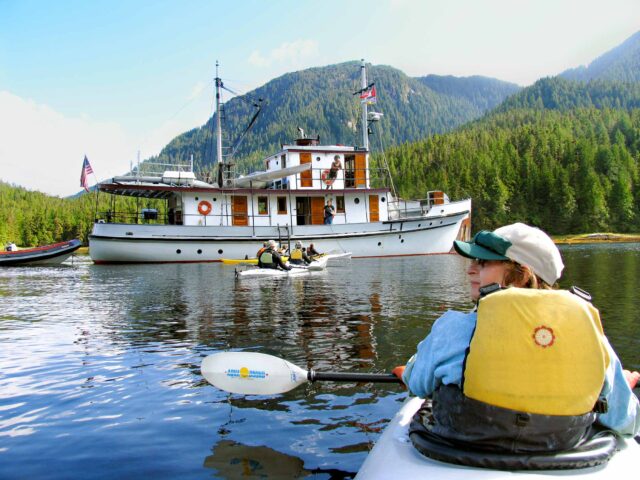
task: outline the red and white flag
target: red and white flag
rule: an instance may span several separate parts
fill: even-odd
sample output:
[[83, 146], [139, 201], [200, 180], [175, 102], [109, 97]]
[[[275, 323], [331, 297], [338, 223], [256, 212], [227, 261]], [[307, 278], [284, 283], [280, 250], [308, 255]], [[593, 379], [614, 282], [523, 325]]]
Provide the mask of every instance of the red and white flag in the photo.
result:
[[377, 100], [376, 93], [375, 85], [371, 84], [366, 90], [362, 91], [360, 95], [361, 103], [374, 104], [375, 104]]
[[86, 156], [87, 155], [85, 155], [83, 163], [81, 175], [80, 180], [80, 184], [88, 193], [89, 191], [88, 185], [88, 181], [87, 179], [89, 174], [92, 174], [93, 172], [92, 168]]

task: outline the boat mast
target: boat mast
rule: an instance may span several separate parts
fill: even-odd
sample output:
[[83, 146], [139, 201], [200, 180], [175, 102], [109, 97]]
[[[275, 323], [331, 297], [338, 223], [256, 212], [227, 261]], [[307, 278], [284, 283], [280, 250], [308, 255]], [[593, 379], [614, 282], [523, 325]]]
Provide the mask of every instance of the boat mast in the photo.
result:
[[[362, 118], [362, 123], [363, 147], [365, 150], [369, 150], [368, 127], [368, 114], [367, 101], [361, 102]], [[367, 79], [366, 72], [365, 61], [363, 58], [361, 61], [361, 88], [363, 92], [367, 87]]]
[[216, 76], [215, 80], [216, 90], [216, 126], [217, 148], [217, 161], [220, 169], [222, 169], [223, 158], [222, 155], [222, 142], [221, 121], [220, 98], [220, 89], [222, 86], [222, 82], [219, 76], [218, 72], [219, 64], [216, 59]]

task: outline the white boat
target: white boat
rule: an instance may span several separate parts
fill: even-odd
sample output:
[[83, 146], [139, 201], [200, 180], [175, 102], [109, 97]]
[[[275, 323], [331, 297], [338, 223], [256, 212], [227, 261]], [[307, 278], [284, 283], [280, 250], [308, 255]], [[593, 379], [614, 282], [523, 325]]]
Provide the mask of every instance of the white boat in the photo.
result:
[[[192, 170], [183, 172], [179, 168], [152, 176], [120, 176], [98, 184], [99, 192], [113, 195], [162, 200], [163, 206], [152, 209], [148, 208], [127, 217], [113, 207], [109, 212], [100, 212], [89, 239], [90, 255], [95, 263], [190, 262], [213, 262], [228, 258], [244, 258], [247, 252], [256, 252], [266, 240], [273, 239], [289, 245], [299, 239], [306, 245], [313, 243], [319, 251], [353, 252], [353, 258], [420, 255], [449, 253], [455, 239], [469, 239], [471, 199], [452, 202], [443, 191], [428, 191], [425, 199], [409, 201], [396, 196], [390, 176], [384, 185], [371, 187], [373, 173], [380, 183], [382, 176], [370, 169], [368, 127], [381, 118], [380, 112], [367, 112], [367, 104], [362, 103], [362, 146], [320, 145], [319, 138], [306, 138], [303, 131], [300, 138], [264, 160], [266, 171], [238, 177], [233, 173], [233, 163], [222, 155], [220, 114], [217, 127], [218, 183], [197, 180]], [[330, 199], [336, 211], [331, 224], [324, 224], [324, 208]], [[360, 71], [363, 92], [368, 87], [364, 62]], [[220, 113], [219, 90], [224, 87], [220, 78], [216, 78], [217, 109]], [[337, 156], [341, 167], [334, 176], [329, 174]]]
[[327, 255], [319, 258], [310, 264], [308, 265], [293, 265], [289, 264], [292, 268], [291, 270], [287, 270], [268, 268], [260, 268], [256, 266], [247, 266], [244, 268], [236, 268], [236, 278], [276, 277], [281, 277], [307, 275], [316, 272], [326, 270], [327, 264], [331, 257]]
[[408, 435], [409, 425], [413, 416], [424, 401], [417, 397], [409, 397], [385, 429], [366, 459], [355, 478], [361, 480], [413, 479], [444, 480], [488, 480], [512, 478], [517, 475], [527, 479], [547, 479], [551, 476], [561, 476], [565, 478], [583, 478], [591, 480], [632, 478], [637, 475], [632, 473], [637, 469], [637, 459], [640, 455], [640, 445], [634, 440], [619, 440], [620, 451], [615, 454], [608, 463], [595, 467], [565, 470], [527, 470], [515, 471], [470, 467], [441, 462], [422, 455], [414, 447]]

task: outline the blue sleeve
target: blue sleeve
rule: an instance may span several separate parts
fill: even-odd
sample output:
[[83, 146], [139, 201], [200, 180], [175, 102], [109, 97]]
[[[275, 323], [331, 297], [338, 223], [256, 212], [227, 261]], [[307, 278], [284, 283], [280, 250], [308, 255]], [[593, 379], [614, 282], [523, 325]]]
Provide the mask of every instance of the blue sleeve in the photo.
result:
[[476, 323], [477, 314], [475, 312], [465, 313], [454, 311], [448, 311], [435, 322], [429, 335], [418, 345], [417, 352], [408, 362], [403, 375], [403, 382], [413, 394], [423, 398], [430, 396], [437, 387], [443, 384], [461, 384], [462, 372], [466, 349], [469, 345]]
[[634, 436], [640, 434], [640, 404], [638, 399], [628, 385], [623, 373], [623, 369], [621, 363], [613, 349], [605, 337], [605, 344], [610, 357], [610, 361], [609, 366], [605, 375], [605, 382], [601, 394], [607, 401], [608, 407], [607, 413], [603, 414], [599, 414], [597, 419], [600, 424], [626, 436]]

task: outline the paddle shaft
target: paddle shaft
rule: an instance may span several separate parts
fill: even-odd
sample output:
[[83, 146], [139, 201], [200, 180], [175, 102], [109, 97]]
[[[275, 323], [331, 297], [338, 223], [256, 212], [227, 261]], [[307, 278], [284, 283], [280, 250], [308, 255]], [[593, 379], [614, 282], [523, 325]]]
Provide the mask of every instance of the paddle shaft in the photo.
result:
[[313, 370], [309, 370], [307, 373], [307, 378], [310, 382], [323, 381], [345, 382], [360, 383], [372, 382], [379, 383], [402, 383], [402, 380], [393, 374], [378, 374], [358, 373], [336, 372], [317, 372]]

